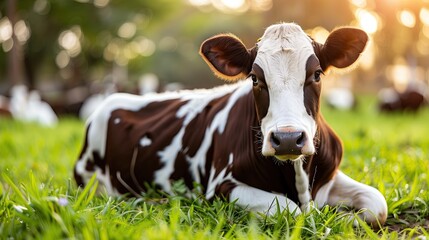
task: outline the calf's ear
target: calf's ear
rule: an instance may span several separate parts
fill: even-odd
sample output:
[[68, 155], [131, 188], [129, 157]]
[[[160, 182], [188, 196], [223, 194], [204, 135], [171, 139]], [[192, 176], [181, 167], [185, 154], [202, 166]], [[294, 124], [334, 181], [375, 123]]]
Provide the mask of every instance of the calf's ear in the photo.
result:
[[200, 54], [214, 73], [217, 76], [228, 81], [234, 81], [246, 77], [251, 70], [252, 64], [255, 56], [251, 50], [248, 50], [238, 37], [231, 34], [221, 34], [205, 40], [200, 47]]
[[368, 35], [363, 31], [359, 29], [353, 28], [339, 28], [330, 33], [324, 45], [320, 47], [320, 52], [318, 53], [322, 56], [318, 56], [321, 61], [322, 68], [327, 69], [330, 65], [338, 68], [344, 68], [349, 66], [353, 64], [357, 59], [363, 51], [365, 47], [368, 40]]

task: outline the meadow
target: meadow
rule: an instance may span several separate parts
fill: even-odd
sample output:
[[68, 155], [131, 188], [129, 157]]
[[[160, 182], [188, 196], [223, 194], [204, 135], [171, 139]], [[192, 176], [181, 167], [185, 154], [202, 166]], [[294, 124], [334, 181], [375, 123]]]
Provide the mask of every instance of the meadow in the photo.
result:
[[356, 213], [340, 211], [336, 208], [326, 207], [295, 217], [287, 212], [279, 212], [274, 216], [267, 217], [261, 213], [251, 213], [230, 203], [217, 199], [209, 202], [199, 197], [189, 199], [184, 197], [184, 185], [179, 182], [174, 185], [176, 196], [167, 196], [152, 190], [139, 199], [99, 195], [95, 193], [97, 182], [93, 181], [83, 189], [76, 188], [73, 178], [72, 169], [82, 145], [84, 129], [84, 123], [72, 118], [62, 119], [58, 126], [51, 128], [42, 127], [35, 124], [16, 122], [0, 118], [0, 239], [301, 239], [392, 239], [425, 238], [429, 236], [429, 107], [416, 114], [379, 114], [373, 98], [361, 97], [357, 109], [350, 111], [333, 110], [326, 106], [322, 107], [323, 115], [342, 139], [345, 151], [341, 167], [344, 172], [355, 179], [378, 188], [387, 199], [389, 211], [387, 223], [379, 230], [373, 229], [358, 219], [358, 226], [353, 226], [353, 219]]

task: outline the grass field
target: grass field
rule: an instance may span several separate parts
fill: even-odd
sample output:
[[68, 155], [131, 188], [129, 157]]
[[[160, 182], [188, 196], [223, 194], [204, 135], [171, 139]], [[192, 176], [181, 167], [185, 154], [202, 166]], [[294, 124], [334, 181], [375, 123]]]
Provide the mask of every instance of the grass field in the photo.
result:
[[355, 228], [348, 216], [354, 214], [338, 211], [334, 208], [325, 207], [295, 218], [286, 212], [270, 217], [255, 213], [250, 213], [231, 204], [216, 200], [208, 202], [200, 198], [188, 199], [183, 197], [183, 185], [178, 183], [174, 188], [178, 196], [167, 197], [151, 192], [141, 199], [114, 198], [95, 194], [96, 181], [82, 189], [77, 189], [72, 178], [72, 168], [81, 147], [84, 132], [83, 123], [72, 119], [63, 119], [56, 128], [44, 128], [34, 124], [26, 124], [0, 119], [0, 239], [220, 239], [294, 239], [298, 238], [331, 239], [405, 239], [429, 236], [429, 108], [417, 114], [401, 114], [385, 115], [377, 113], [372, 100], [363, 99], [357, 110], [350, 112], [341, 112], [322, 107], [325, 117], [343, 140], [345, 149], [342, 171], [355, 179], [378, 188], [387, 199], [389, 210], [388, 221], [382, 229], [375, 231], [362, 222]]

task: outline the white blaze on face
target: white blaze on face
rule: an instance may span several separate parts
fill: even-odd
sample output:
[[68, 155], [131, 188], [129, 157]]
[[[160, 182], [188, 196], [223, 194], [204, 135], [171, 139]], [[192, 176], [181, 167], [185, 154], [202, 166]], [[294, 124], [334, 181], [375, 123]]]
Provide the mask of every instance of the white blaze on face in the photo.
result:
[[270, 136], [273, 131], [283, 130], [290, 131], [303, 131], [307, 137], [306, 142], [302, 150], [303, 154], [310, 155], [315, 152], [313, 141], [316, 131], [316, 124], [314, 118], [307, 113], [304, 101], [304, 86], [306, 75], [306, 64], [309, 57], [314, 54], [311, 40], [297, 24], [280, 24], [271, 26], [266, 30], [258, 45], [258, 51], [255, 63], [263, 69], [268, 88], [270, 101], [267, 115], [261, 119], [261, 129], [264, 136], [262, 150], [262, 154], [266, 156], [271, 156], [275, 155], [275, 151], [270, 142]]

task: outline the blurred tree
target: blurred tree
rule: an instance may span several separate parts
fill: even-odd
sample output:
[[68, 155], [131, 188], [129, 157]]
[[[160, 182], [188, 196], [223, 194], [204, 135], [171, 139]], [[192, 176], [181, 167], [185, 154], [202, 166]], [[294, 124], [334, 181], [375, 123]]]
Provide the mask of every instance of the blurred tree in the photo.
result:
[[[376, 39], [377, 44], [380, 48], [382, 53], [379, 57], [379, 66], [385, 66], [393, 63], [397, 57], [402, 57], [409, 60], [411, 64], [419, 59], [427, 65], [429, 62], [424, 61], [427, 57], [422, 56], [417, 49], [417, 43], [421, 37], [422, 32], [424, 25], [419, 19], [419, 13], [421, 9], [428, 5], [421, 1], [392, 1], [380, 0], [374, 2], [374, 9], [380, 16], [383, 22], [383, 29], [377, 33]], [[407, 25], [402, 21], [407, 20], [400, 17], [404, 10], [411, 14], [411, 25]]]
[[[231, 32], [242, 38], [247, 47], [251, 47], [263, 33], [265, 27], [280, 21], [296, 22], [306, 30], [321, 26], [329, 31], [338, 26], [353, 24], [358, 27], [357, 10], [364, 9], [370, 11], [379, 18], [379, 26], [372, 35], [373, 42], [377, 46], [374, 55], [376, 68], [360, 71], [360, 78], [370, 79], [385, 72], [379, 70], [393, 63], [398, 56], [403, 57], [414, 64], [429, 65], [428, 49], [424, 55], [424, 46], [429, 46], [429, 9], [426, 9], [428, 18], [425, 26], [418, 18], [421, 10], [425, 5], [423, 0], [408, 1], [398, 0], [287, 0], [159, 0], [155, 1], [143, 0], [124, 1], [112, 0], [8, 0], [0, 2], [0, 94], [3, 85], [10, 85], [23, 80], [34, 86], [46, 81], [57, 83], [64, 88], [71, 88], [110, 76], [119, 76], [134, 85], [143, 73], [152, 72], [159, 76], [163, 83], [174, 82], [183, 82], [190, 87], [204, 87], [220, 83], [213, 77], [208, 77], [209, 71], [197, 54], [199, 46], [205, 38], [218, 33]], [[414, 16], [415, 24], [407, 26], [397, 15], [404, 10]], [[11, 28], [14, 34], [8, 34]]]
[[[23, 58], [22, 49], [19, 44], [12, 44], [10, 49], [10, 53], [8, 55], [7, 62], [8, 63], [4, 65], [7, 66], [7, 75], [10, 80], [14, 84], [24, 83], [25, 81], [23, 73]], [[16, 22], [17, 22], [19, 17], [17, 11], [17, 4], [16, 0], [6, 0], [6, 15], [10, 22], [11, 26], [15, 26]], [[16, 35], [11, 35], [11, 42], [18, 42]]]
[[265, 12], [265, 25], [269, 25], [273, 23], [282, 21], [291, 22], [295, 22], [305, 29], [313, 28], [317, 26], [322, 26], [327, 29], [330, 30], [338, 26], [345, 25], [349, 25], [354, 18], [353, 14], [351, 10], [349, 1], [341, 0], [290, 0], [286, 1], [280, 0], [275, 0], [273, 4], [272, 10]]
[[[178, 6], [177, 1], [169, 0], [150, 1], [140, 0], [136, 1], [82, 0], [23, 0], [19, 1], [9, 0], [0, 3], [0, 18], [7, 19], [11, 24], [14, 30], [12, 41], [14, 47], [10, 49], [3, 46], [4, 51], [0, 51], [0, 76], [5, 76], [8, 71], [8, 78], [1, 77], [0, 81], [6, 81], [9, 85], [26, 79], [30, 85], [34, 85], [34, 79], [41, 80], [45, 79], [49, 80], [59, 77], [58, 72], [68, 72], [62, 76], [70, 86], [74, 86], [90, 79], [89, 67], [96, 69], [100, 65], [104, 67], [108, 64], [102, 56], [108, 43], [114, 39], [122, 39], [124, 43], [131, 42], [136, 32], [140, 34], [149, 33], [153, 27]], [[17, 41], [17, 22], [22, 20], [31, 35], [25, 42]], [[16, 76], [22, 70], [15, 70], [20, 64], [20, 59], [16, 57], [16, 52], [22, 47], [25, 61], [25, 77]], [[131, 23], [131, 28], [136, 28], [127, 31], [134, 31], [133, 36], [120, 37], [118, 31], [123, 24], [127, 22]], [[11, 61], [10, 65], [6, 65], [6, 61]], [[7, 17], [1, 14], [8, 12]], [[60, 53], [65, 50], [66, 55]]]

